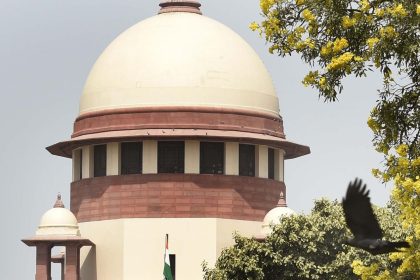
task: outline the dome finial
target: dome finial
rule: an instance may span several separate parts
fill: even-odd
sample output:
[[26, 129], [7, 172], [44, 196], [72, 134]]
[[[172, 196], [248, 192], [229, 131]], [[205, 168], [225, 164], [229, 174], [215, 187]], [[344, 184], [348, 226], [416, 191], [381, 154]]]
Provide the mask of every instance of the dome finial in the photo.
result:
[[57, 199], [54, 205], [54, 208], [63, 208], [65, 207], [61, 199], [61, 193], [58, 193], [57, 195]]
[[201, 16], [202, 12], [201, 13], [200, 8], [201, 4], [197, 1], [193, 0], [163, 0], [159, 5], [161, 8], [158, 14], [174, 12], [184, 12], [200, 14]]
[[282, 190], [280, 193], [280, 197], [278, 202], [277, 205], [279, 207], [287, 207], [285, 196]]

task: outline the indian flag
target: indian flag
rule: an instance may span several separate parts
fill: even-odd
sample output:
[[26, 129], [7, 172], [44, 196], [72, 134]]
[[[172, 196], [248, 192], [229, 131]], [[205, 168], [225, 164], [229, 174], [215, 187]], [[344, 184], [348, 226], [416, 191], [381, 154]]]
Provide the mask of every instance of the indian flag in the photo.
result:
[[173, 280], [173, 278], [170, 266], [170, 262], [168, 246], [168, 234], [166, 234], [165, 247], [164, 262], [164, 266], [163, 275], [165, 280]]

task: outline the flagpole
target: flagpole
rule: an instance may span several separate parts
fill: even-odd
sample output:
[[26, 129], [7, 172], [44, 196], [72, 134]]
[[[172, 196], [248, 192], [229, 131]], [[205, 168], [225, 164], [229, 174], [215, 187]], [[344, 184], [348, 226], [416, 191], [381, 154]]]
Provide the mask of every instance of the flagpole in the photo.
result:
[[163, 272], [164, 276], [164, 280], [173, 280], [173, 276], [171, 272], [169, 254], [169, 246], [168, 244], [169, 236], [170, 235], [166, 234], [165, 239], [165, 245], [164, 264], [164, 268]]

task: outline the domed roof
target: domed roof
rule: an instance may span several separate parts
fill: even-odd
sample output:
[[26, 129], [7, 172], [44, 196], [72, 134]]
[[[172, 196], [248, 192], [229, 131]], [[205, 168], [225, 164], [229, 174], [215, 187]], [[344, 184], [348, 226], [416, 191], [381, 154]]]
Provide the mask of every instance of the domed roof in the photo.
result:
[[272, 231], [272, 227], [273, 225], [277, 225], [280, 223], [280, 219], [285, 216], [289, 216], [297, 213], [292, 209], [288, 208], [284, 198], [284, 194], [282, 193], [281, 192], [279, 202], [277, 206], [269, 211], [264, 218], [262, 226], [261, 232], [263, 235], [267, 235], [271, 233]]
[[106, 49], [95, 63], [87, 79], [80, 103], [80, 114], [91, 112], [113, 109], [144, 107], [189, 106], [243, 109], [271, 114], [275, 117], [279, 115], [278, 99], [270, 76], [263, 63], [253, 49], [236, 33], [224, 25], [218, 22], [193, 11], [163, 7], [160, 14], [140, 22], [118, 36]]
[[58, 195], [57, 200], [53, 208], [44, 213], [42, 217], [36, 233], [37, 236], [42, 235], [63, 235], [80, 236], [79, 228], [78, 223], [76, 218], [72, 212], [65, 208], [61, 200], [61, 195]]

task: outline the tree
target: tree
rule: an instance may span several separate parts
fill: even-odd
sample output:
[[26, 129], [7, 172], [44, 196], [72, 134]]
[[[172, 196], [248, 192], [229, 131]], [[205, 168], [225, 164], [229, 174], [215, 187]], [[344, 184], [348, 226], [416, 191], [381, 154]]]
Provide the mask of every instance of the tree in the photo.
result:
[[[385, 157], [384, 165], [380, 168], [372, 170], [374, 174], [384, 182], [394, 182], [394, 187], [392, 195], [401, 213], [400, 219], [406, 231], [411, 233], [408, 239], [412, 244], [412, 249], [402, 254], [391, 254], [390, 261], [396, 257], [404, 261], [397, 270], [402, 275], [415, 274], [420, 278], [420, 200], [420, 44], [420, 4], [415, 0], [260, 0], [263, 19], [261, 23], [251, 23], [250, 28], [260, 32], [269, 44], [269, 51], [280, 56], [290, 55], [294, 53], [300, 55], [301, 59], [314, 68], [303, 79], [303, 84], [314, 88], [325, 101], [335, 101], [343, 89], [342, 81], [346, 76], [353, 75], [357, 77], [366, 76], [369, 71], [379, 71], [383, 79], [382, 88], [378, 90], [377, 105], [372, 110], [367, 123], [374, 133], [373, 147]], [[382, 275], [393, 274], [389, 271], [377, 271], [379, 280]], [[360, 265], [356, 270], [364, 274]]]
[[[392, 271], [402, 263], [398, 260], [388, 261], [386, 256], [373, 256], [366, 252], [343, 244], [344, 240], [351, 235], [345, 224], [341, 204], [323, 199], [316, 202], [312, 212], [308, 215], [294, 215], [282, 218], [280, 224], [273, 228], [273, 233], [267, 237], [264, 241], [260, 242], [252, 238], [247, 238], [235, 235], [235, 245], [224, 250], [218, 259], [214, 269], [210, 269], [204, 264], [204, 280], [240, 280], [249, 279], [258, 280], [262, 279], [267, 280], [289, 279], [293, 280], [316, 279], [350, 280], [359, 278], [352, 270], [351, 265], [354, 259], [363, 259], [365, 264], [379, 263]], [[383, 208], [375, 208], [375, 212], [381, 225], [385, 232], [386, 238], [390, 240], [397, 240], [404, 237], [400, 226], [395, 218], [397, 214], [391, 206]], [[360, 263], [356, 263], [357, 269], [361, 269]]]

